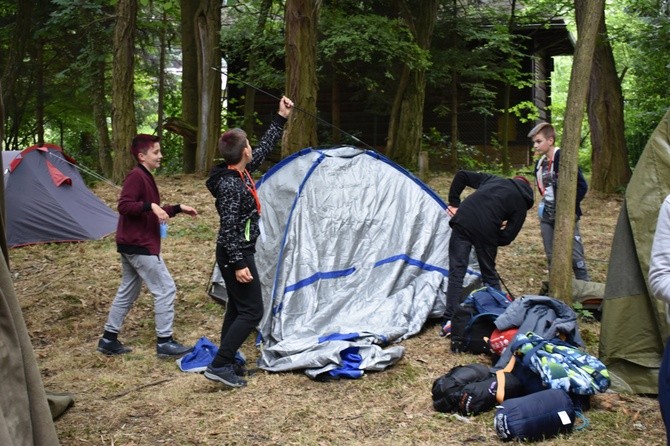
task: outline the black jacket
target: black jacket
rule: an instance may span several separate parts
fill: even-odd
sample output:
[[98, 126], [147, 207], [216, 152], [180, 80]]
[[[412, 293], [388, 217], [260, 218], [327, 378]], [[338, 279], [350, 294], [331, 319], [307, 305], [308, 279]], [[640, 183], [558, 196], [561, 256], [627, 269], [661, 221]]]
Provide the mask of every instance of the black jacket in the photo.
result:
[[[456, 214], [450, 221], [450, 225], [457, 228], [463, 233], [468, 235], [476, 245], [485, 246], [503, 246], [508, 245], [515, 239], [522, 227], [528, 211], [534, 204], [533, 189], [525, 182], [518, 179], [507, 179], [490, 174], [461, 170], [454, 177], [449, 194], [449, 205], [459, 208]], [[466, 186], [478, 189], [461, 202], [460, 196]]]
[[[217, 244], [223, 247], [230, 264], [237, 270], [247, 267], [243, 257], [244, 252], [255, 252], [255, 244], [260, 232], [258, 221], [260, 217], [255, 199], [251, 191], [253, 187], [246, 175], [242, 175], [236, 169], [230, 169], [223, 163], [213, 167], [206, 182], [207, 188], [215, 198], [215, 205], [219, 215], [220, 227], [217, 239]], [[279, 115], [275, 115], [269, 128], [261, 139], [257, 147], [253, 151], [252, 161], [247, 166], [247, 170], [251, 172], [257, 169], [282, 136], [283, 126], [287, 120]]]

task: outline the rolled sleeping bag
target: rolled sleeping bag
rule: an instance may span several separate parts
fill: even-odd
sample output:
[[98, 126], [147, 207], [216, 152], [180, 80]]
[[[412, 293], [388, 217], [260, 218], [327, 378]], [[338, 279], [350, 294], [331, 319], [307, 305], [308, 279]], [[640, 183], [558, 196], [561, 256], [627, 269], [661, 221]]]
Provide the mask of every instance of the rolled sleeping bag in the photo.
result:
[[460, 365], [453, 368], [446, 374], [435, 380], [432, 387], [432, 395], [434, 410], [441, 412], [457, 412], [462, 390], [464, 386], [470, 383], [482, 381], [493, 375], [489, 367], [483, 364], [469, 364], [467, 365]]
[[499, 438], [504, 441], [517, 440], [535, 441], [556, 436], [561, 433], [570, 433], [574, 426], [576, 414], [572, 400], [566, 391], [559, 389], [548, 389], [519, 397], [506, 400], [497, 408], [494, 420], [494, 427]]

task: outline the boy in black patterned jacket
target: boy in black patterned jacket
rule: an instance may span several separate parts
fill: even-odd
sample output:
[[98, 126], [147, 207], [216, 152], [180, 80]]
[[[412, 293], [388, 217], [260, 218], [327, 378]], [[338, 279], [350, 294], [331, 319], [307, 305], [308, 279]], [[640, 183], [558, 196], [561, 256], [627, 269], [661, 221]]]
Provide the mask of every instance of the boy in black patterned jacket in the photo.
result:
[[294, 104], [288, 98], [282, 97], [279, 103], [279, 110], [256, 149], [252, 151], [246, 133], [238, 127], [224, 132], [219, 139], [218, 147], [224, 162], [213, 168], [205, 184], [215, 198], [215, 203], [220, 219], [220, 227], [217, 239], [216, 259], [226, 286], [228, 297], [221, 333], [221, 342], [216, 356], [204, 373], [206, 378], [233, 387], [245, 386], [244, 370], [235, 364], [235, 353], [260, 321], [263, 315], [263, 304], [260, 282], [254, 259], [255, 243], [260, 233], [259, 226], [261, 207], [250, 172], [256, 170], [281, 138], [284, 125]]

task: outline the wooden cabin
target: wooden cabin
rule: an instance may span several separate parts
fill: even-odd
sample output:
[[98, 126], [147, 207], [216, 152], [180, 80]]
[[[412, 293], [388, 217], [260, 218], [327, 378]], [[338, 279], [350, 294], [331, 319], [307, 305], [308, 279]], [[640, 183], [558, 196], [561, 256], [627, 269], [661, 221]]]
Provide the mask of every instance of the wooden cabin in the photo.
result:
[[[514, 105], [524, 101], [532, 101], [540, 111], [540, 120], [551, 120], [550, 112], [547, 107], [551, 105], [551, 74], [554, 66], [553, 56], [572, 55], [574, 51], [574, 42], [563, 19], [554, 19], [548, 25], [526, 26], [518, 32], [527, 37], [527, 57], [523, 61], [524, 69], [533, 75], [535, 82], [533, 87], [512, 90], [510, 103]], [[366, 146], [354, 143], [352, 139], [341, 134], [340, 142], [384, 152], [388, 126], [388, 110], [370, 105], [371, 101], [345, 84], [339, 84], [341, 101], [339, 114], [341, 118], [338, 128], [364, 142]], [[460, 109], [458, 117], [459, 142], [475, 147], [481, 159], [498, 159], [498, 151], [492, 142], [501, 138], [503, 122], [502, 114], [487, 116], [468, 110]], [[517, 167], [529, 166], [532, 156], [532, 146], [527, 135], [536, 122], [521, 122], [511, 114], [509, 122], [508, 143], [511, 164]], [[332, 78], [328, 75], [321, 77], [317, 104], [318, 114], [322, 121], [318, 125], [319, 144], [325, 146], [334, 145], [333, 128], [323, 123], [332, 123]], [[445, 91], [433, 88], [426, 92], [423, 127], [426, 134], [433, 127], [443, 135], [449, 135], [450, 117], [438, 117], [433, 111], [438, 102], [447, 100]], [[264, 94], [256, 94], [256, 111], [261, 121], [267, 125], [276, 109], [277, 100]], [[450, 169], [446, 157], [433, 154], [431, 158], [431, 170]], [[500, 86], [495, 108], [502, 109], [504, 85]], [[231, 87], [228, 93], [232, 97], [241, 97], [243, 91]], [[263, 131], [264, 127], [255, 129], [254, 133], [258, 135]], [[446, 144], [442, 150], [446, 153]], [[232, 74], [235, 67], [230, 67]]]

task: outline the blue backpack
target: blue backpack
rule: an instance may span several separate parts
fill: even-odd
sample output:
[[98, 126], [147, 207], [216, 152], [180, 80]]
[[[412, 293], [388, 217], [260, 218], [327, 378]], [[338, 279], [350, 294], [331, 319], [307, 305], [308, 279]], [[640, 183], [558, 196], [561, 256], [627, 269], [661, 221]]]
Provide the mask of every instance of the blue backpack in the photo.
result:
[[492, 354], [488, 341], [493, 331], [496, 327], [494, 322], [497, 317], [504, 312], [511, 302], [503, 292], [489, 286], [485, 286], [471, 292], [461, 305], [456, 309], [452, 319], [451, 352], [467, 352], [477, 354]]
[[498, 316], [505, 311], [512, 301], [501, 291], [489, 286], [485, 286], [483, 287], [472, 291], [462, 304], [466, 305], [470, 305], [474, 307], [478, 314], [490, 314]]

